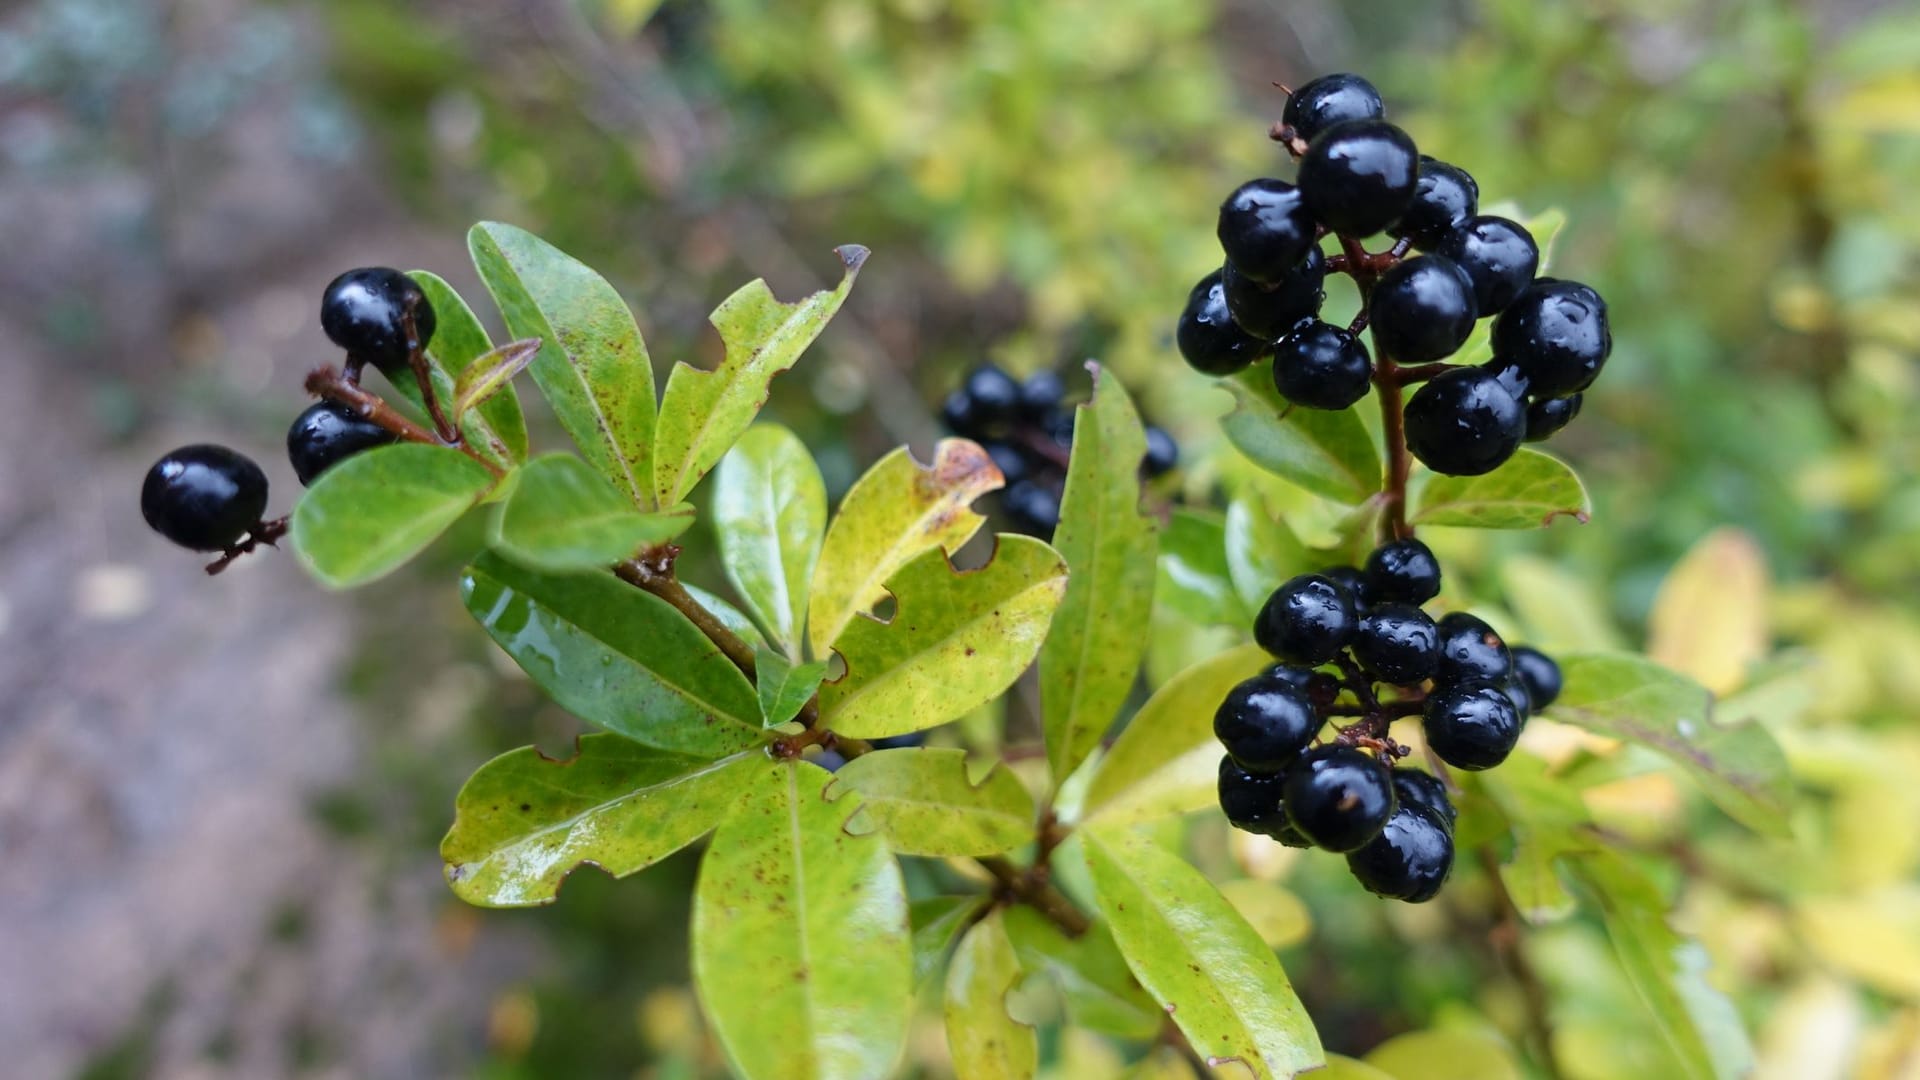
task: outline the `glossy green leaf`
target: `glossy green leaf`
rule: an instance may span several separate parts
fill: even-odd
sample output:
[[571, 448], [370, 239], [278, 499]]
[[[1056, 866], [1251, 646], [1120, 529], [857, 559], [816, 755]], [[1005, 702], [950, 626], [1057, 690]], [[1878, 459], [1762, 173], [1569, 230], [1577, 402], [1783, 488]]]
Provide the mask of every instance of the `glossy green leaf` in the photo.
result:
[[755, 649], [755, 681], [765, 725], [775, 727], [792, 720], [816, 691], [826, 672], [827, 662], [821, 661], [795, 665], [786, 655], [761, 645]]
[[749, 750], [717, 761], [666, 753], [614, 734], [582, 736], [572, 759], [553, 760], [532, 746], [508, 752], [479, 767], [457, 796], [455, 821], [440, 846], [448, 881], [462, 900], [485, 907], [512, 907], [551, 903], [572, 871], [587, 864], [619, 878], [652, 865], [709, 832], [764, 764], [764, 756]]
[[1008, 1013], [1005, 999], [1023, 977], [1020, 962], [1003, 926], [1001, 912], [996, 910], [969, 928], [956, 947], [948, 967], [944, 1011], [949, 1052], [955, 1074], [964, 1080], [1023, 1080], [1034, 1076], [1038, 1058], [1037, 1034], [1032, 1026], [1015, 1021]]
[[1212, 807], [1217, 803], [1217, 774], [1222, 751], [1213, 734], [1212, 722], [1215, 711], [1231, 687], [1274, 662], [1258, 646], [1246, 645], [1216, 655], [1184, 671], [1160, 687], [1142, 707], [1103, 758], [1087, 792], [1082, 815], [1089, 821], [1108, 825], [1146, 821]]
[[1324, 1059], [1316, 1031], [1271, 948], [1197, 869], [1138, 834], [1094, 829], [1083, 833], [1085, 854], [1099, 906], [1135, 976], [1205, 1060], [1219, 1067], [1237, 1061], [1257, 1080], [1286, 1076], [1321, 1065]]
[[884, 737], [925, 729], [956, 719], [998, 696], [1025, 670], [1039, 651], [1066, 584], [1067, 568], [1056, 552], [1042, 542], [1024, 536], [1001, 535], [992, 561], [975, 571], [956, 571], [940, 549], [928, 551], [895, 574], [886, 585], [897, 601], [888, 623], [864, 616], [845, 629], [834, 646], [845, 660], [846, 672], [839, 680], [823, 685], [819, 694], [824, 724], [836, 732], [860, 738]]
[[1772, 835], [1789, 835], [1787, 817], [1793, 788], [1784, 753], [1771, 734], [1756, 722], [1725, 727], [1715, 722], [1712, 695], [1693, 681], [1641, 657], [1624, 654], [1579, 654], [1559, 657], [1566, 689], [1546, 714], [1550, 718], [1655, 750], [1682, 768], [1721, 809], [1750, 828]]
[[[436, 329], [426, 351], [437, 399], [450, 403], [456, 402], [458, 380], [466, 376], [471, 367], [494, 352], [488, 333], [463, 299], [440, 277], [425, 271], [409, 271], [435, 310]], [[467, 443], [501, 468], [509, 468], [527, 458], [529, 447], [527, 431], [518, 396], [509, 384], [460, 417], [458, 424]], [[394, 383], [399, 394], [424, 412], [425, 408], [415, 379], [403, 376]]]
[[345, 588], [367, 583], [388, 574], [425, 548], [492, 488], [495, 478], [485, 467], [457, 450], [419, 443], [397, 443], [360, 453], [325, 471], [303, 495], [292, 513], [290, 532], [295, 551], [312, 574], [329, 588]]
[[684, 531], [694, 520], [692, 507], [684, 504], [666, 511], [642, 512], [584, 461], [568, 453], [541, 455], [520, 468], [510, 494], [501, 502], [491, 537], [491, 546], [518, 563], [556, 573], [600, 569], [633, 555], [641, 548], [665, 542]]
[[1418, 493], [1412, 520], [1415, 524], [1503, 529], [1545, 528], [1557, 517], [1568, 516], [1583, 524], [1590, 518], [1592, 504], [1584, 485], [1570, 467], [1553, 456], [1523, 447], [1506, 463], [1491, 472], [1477, 476], [1430, 475]]
[[1040, 657], [1042, 710], [1050, 766], [1056, 784], [1068, 776], [1100, 741], [1130, 693], [1144, 655], [1152, 610], [1157, 539], [1154, 522], [1140, 511], [1140, 461], [1145, 452], [1145, 437], [1138, 415], [1122, 384], [1112, 375], [1096, 366], [1094, 398], [1076, 409], [1074, 441], [1054, 544], [1071, 572]]
[[836, 249], [845, 271], [838, 287], [789, 304], [778, 301], [763, 280], [755, 280], [734, 293], [710, 317], [726, 348], [719, 366], [709, 371], [678, 363], [670, 373], [655, 437], [654, 490], [662, 506], [680, 501], [707, 474], [749, 426], [767, 398], [772, 378], [792, 367], [840, 307], [870, 252], [855, 244]]
[[1222, 419], [1222, 426], [1230, 442], [1257, 465], [1313, 493], [1346, 504], [1359, 504], [1380, 490], [1382, 467], [1378, 447], [1355, 410], [1324, 411], [1294, 406], [1279, 395], [1266, 368], [1259, 365], [1225, 382], [1236, 398], [1236, 408]]
[[493, 349], [479, 357], [457, 376], [454, 387], [452, 414], [455, 423], [462, 423], [466, 415], [504, 391], [510, 386], [511, 380], [526, 368], [538, 354], [541, 344], [539, 340], [530, 338], [511, 342]]
[[1224, 521], [1217, 513], [1177, 507], [1160, 539], [1155, 602], [1200, 625], [1246, 626], [1251, 620], [1233, 582], [1226, 555]]
[[965, 751], [945, 748], [898, 748], [873, 751], [849, 761], [838, 773], [830, 797], [846, 788], [862, 795], [865, 815], [855, 826], [879, 828], [897, 853], [924, 856], [989, 856], [1010, 851], [1034, 840], [1036, 823], [1033, 798], [1010, 770], [996, 765], [976, 782], [969, 778]]
[[1003, 477], [982, 448], [967, 440], [950, 439], [937, 442], [931, 466], [921, 466], [903, 446], [873, 465], [846, 494], [827, 533], [809, 592], [808, 636], [814, 656], [823, 658], [858, 613], [869, 612], [886, 593], [885, 582], [899, 569], [929, 549], [958, 550], [986, 520], [969, 508], [976, 498], [1003, 485]]
[[938, 896], [912, 901], [908, 909], [912, 934], [913, 981], [916, 988], [922, 986], [930, 976], [940, 969], [955, 939], [971, 922], [979, 911], [992, 901], [985, 893], [961, 896]]
[[799, 659], [810, 588], [826, 527], [827, 509], [824, 482], [808, 450], [794, 434], [781, 426], [762, 424], [749, 428], [718, 465], [711, 507], [722, 563], [731, 582], [773, 638], [792, 658]]
[[1006, 930], [1023, 967], [1030, 972], [1043, 973], [1058, 987], [1072, 1024], [1127, 1039], [1146, 1040], [1156, 1037], [1165, 1015], [1133, 975], [1104, 921], [1095, 923], [1084, 933], [1072, 939], [1032, 907], [1014, 906], [1005, 911]]
[[898, 866], [881, 835], [857, 835], [845, 826], [861, 806], [857, 794], [829, 802], [821, 795], [832, 774], [803, 761], [765, 764], [753, 787], [720, 825], [704, 858], [695, 890], [692, 920], [692, 968], [697, 993], [736, 1074], [749, 1080], [849, 1080], [887, 1076], [901, 1052], [912, 1007], [912, 967], [907, 900]]
[[1248, 616], [1242, 626], [1250, 626], [1252, 615], [1262, 608], [1273, 591], [1295, 575], [1317, 570], [1320, 565], [1284, 521], [1269, 512], [1255, 500], [1239, 499], [1229, 505], [1223, 530], [1224, 558], [1234, 587]]
[[1478, 1031], [1443, 1029], [1409, 1032], [1393, 1037], [1366, 1054], [1364, 1065], [1395, 1080], [1521, 1080], [1524, 1076], [1510, 1049], [1496, 1037]]
[[666, 602], [605, 573], [547, 575], [486, 554], [467, 568], [461, 583], [466, 606], [492, 638], [561, 706], [593, 723], [658, 749], [714, 759], [764, 740], [758, 695], [739, 669], [689, 621]]
[[673, 505], [678, 499], [655, 501], [651, 484], [655, 415], [654, 378], [649, 355], [630, 311], [613, 287], [594, 271], [530, 233], [510, 225], [486, 221], [469, 230], [468, 247], [476, 269], [498, 305], [510, 333], [517, 337], [539, 337], [543, 345], [528, 369], [562, 427], [574, 441], [582, 456], [631, 502], [643, 509]]

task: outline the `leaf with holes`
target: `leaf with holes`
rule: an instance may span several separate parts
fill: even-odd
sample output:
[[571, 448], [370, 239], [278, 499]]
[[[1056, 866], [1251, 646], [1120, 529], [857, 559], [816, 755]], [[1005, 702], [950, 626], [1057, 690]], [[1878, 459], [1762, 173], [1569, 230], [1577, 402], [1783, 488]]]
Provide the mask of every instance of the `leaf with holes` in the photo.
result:
[[1350, 505], [1361, 503], [1379, 490], [1383, 471], [1378, 448], [1355, 409], [1328, 411], [1293, 406], [1277, 392], [1267, 369], [1258, 365], [1224, 383], [1235, 396], [1237, 407], [1223, 418], [1222, 426], [1230, 442], [1257, 465], [1317, 495]]
[[825, 485], [809, 451], [791, 431], [777, 425], [762, 424], [749, 428], [717, 466], [711, 510], [722, 562], [729, 580], [776, 642], [794, 659], [799, 659], [811, 581], [827, 524]]
[[634, 555], [641, 548], [666, 542], [684, 531], [694, 521], [693, 508], [685, 504], [664, 511], [642, 512], [586, 463], [571, 454], [549, 454], [534, 458], [518, 471], [510, 494], [499, 504], [490, 545], [517, 563], [555, 573], [601, 569]]
[[1007, 852], [1034, 840], [1035, 810], [1032, 797], [1010, 770], [996, 765], [976, 782], [969, 778], [965, 751], [941, 748], [897, 748], [875, 751], [853, 759], [839, 770], [830, 797], [845, 787], [862, 795], [866, 821], [887, 835], [891, 847], [900, 854], [927, 856], [987, 856]]
[[486, 467], [457, 450], [417, 443], [398, 443], [354, 455], [323, 473], [301, 498], [292, 515], [290, 532], [295, 551], [313, 575], [331, 589], [363, 585], [393, 571], [429, 545], [492, 488], [496, 480]]
[[1014, 1020], [1008, 1013], [1006, 998], [1023, 977], [1022, 967], [1003, 926], [1001, 912], [995, 911], [966, 931], [949, 962], [944, 1007], [947, 1041], [955, 1074], [968, 1080], [1027, 1080], [1035, 1075], [1038, 1058], [1037, 1034], [1033, 1026]]
[[[439, 277], [426, 271], [412, 271], [408, 274], [419, 284], [435, 312], [436, 331], [427, 349], [430, 373], [437, 399], [444, 403], [456, 402], [458, 381], [494, 351], [489, 336], [464, 299]], [[456, 420], [467, 444], [502, 468], [510, 468], [527, 458], [529, 450], [527, 430], [518, 397], [510, 384]], [[393, 383], [399, 396], [426, 411], [415, 379], [403, 376]]]
[[1499, 529], [1545, 528], [1562, 515], [1584, 524], [1590, 517], [1592, 504], [1584, 485], [1570, 467], [1552, 456], [1524, 447], [1499, 468], [1479, 476], [1430, 475], [1418, 491], [1412, 520], [1414, 524]]

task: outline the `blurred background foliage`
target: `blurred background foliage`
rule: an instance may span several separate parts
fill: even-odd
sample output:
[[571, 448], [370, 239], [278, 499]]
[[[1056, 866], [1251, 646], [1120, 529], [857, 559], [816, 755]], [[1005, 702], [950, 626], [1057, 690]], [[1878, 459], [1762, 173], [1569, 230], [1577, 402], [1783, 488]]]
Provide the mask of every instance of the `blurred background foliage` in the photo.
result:
[[[1608, 377], [1555, 449], [1576, 463], [1596, 498], [1595, 522], [1526, 535], [1434, 535], [1469, 594], [1546, 648], [1640, 645], [1724, 695], [1720, 718], [1765, 722], [1787, 749], [1802, 794], [1791, 842], [1752, 837], [1641, 760], [1529, 735], [1551, 760], [1593, 755], [1579, 783], [1588, 806], [1673, 896], [1674, 921], [1705, 945], [1705, 979], [1733, 997], [1766, 1077], [1920, 1077], [1920, 484], [1920, 19], [1910, 6], [1827, 0], [1303, 2], [1232, 0], [588, 0], [133, 5], [31, 0], [0, 17], [0, 144], [10, 185], [85, 183], [166, 162], [174, 183], [108, 200], [81, 242], [116, 254], [112, 272], [60, 263], [0, 297], [0, 308], [97, 376], [86, 416], [111, 438], [135, 439], [160, 417], [238, 412], [269, 448], [292, 405], [263, 408], [242, 337], [205, 320], [203, 287], [172, 273], [183, 246], [245, 247], [257, 263], [288, 256], [271, 214], [215, 240], [182, 234], [181, 201], [255, 198], [255, 187], [191, 183], [232, 147], [219, 137], [276, 100], [263, 156], [333, 193], [336, 216], [372, 204], [460, 270], [447, 240], [483, 216], [524, 224], [600, 270], [633, 300], [658, 363], [715, 355], [704, 314], [739, 281], [763, 275], [788, 296], [825, 276], [833, 244], [859, 241], [877, 252], [851, 302], [804, 366], [777, 385], [769, 415], [799, 430], [839, 488], [889, 445], [936, 435], [930, 407], [966, 366], [991, 358], [1020, 373], [1101, 358], [1183, 442], [1182, 498], [1204, 505], [1255, 486], [1217, 432], [1227, 398], [1180, 364], [1169, 337], [1186, 289], [1215, 263], [1214, 206], [1241, 179], [1290, 169], [1264, 134], [1288, 84], [1334, 68], [1367, 73], [1424, 150], [1472, 169], [1488, 202], [1567, 212], [1554, 263], [1610, 298], [1617, 346]], [[1205, 864], [1261, 911], [1331, 1050], [1373, 1059], [1394, 1077], [1538, 1075], [1519, 987], [1494, 961], [1477, 867], [1430, 908], [1361, 905], [1330, 859], [1292, 862], [1201, 822], [1189, 838]], [[502, 1077], [718, 1075], [685, 984], [685, 890], [693, 865], [684, 857], [624, 885], [583, 874], [556, 908], [532, 916], [470, 913], [448, 897], [440, 931], [458, 939], [505, 919], [541, 935], [541, 960], [491, 988], [485, 1017], [463, 1017], [433, 1070]], [[367, 600], [346, 687], [368, 700], [368, 767], [311, 800], [317, 817], [387, 867], [430, 860], [457, 782], [484, 753], [529, 741], [564, 749], [573, 723], [501, 671], [444, 603], [420, 619], [404, 590]], [[1677, 1076], [1593, 917], [1530, 931], [1527, 948], [1551, 993], [1555, 1056], [1566, 1077]], [[119, 365], [106, 285], [127, 280], [169, 345], [158, 371]], [[1054, 1076], [1117, 1075], [1115, 1049], [1066, 1039], [1045, 1045]], [[1163, 615], [1154, 672], [1217, 646], [1218, 634]], [[145, 1019], [95, 1057], [102, 1075], [141, 1075], [154, 1054]], [[1333, 519], [1304, 495], [1267, 491], [1310, 534]], [[322, 1066], [355, 1036], [335, 1029], [288, 1061]], [[927, 1076], [942, 1075], [937, 1022], [912, 1047]], [[990, 716], [964, 727], [967, 740], [996, 739]], [[324, 267], [297, 281], [316, 295]]]

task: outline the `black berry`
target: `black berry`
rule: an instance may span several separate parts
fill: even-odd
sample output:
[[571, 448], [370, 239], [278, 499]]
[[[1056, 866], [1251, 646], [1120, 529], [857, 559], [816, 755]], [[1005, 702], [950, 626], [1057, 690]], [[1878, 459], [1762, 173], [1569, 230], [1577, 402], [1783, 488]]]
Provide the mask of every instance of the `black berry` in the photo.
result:
[[1256, 179], [1241, 185], [1230, 194], [1220, 207], [1217, 234], [1228, 261], [1250, 280], [1264, 284], [1273, 284], [1292, 271], [1316, 244], [1316, 225], [1294, 185], [1275, 179]]
[[1320, 570], [1319, 574], [1334, 581], [1348, 590], [1353, 597], [1357, 609], [1370, 606], [1375, 600], [1364, 572], [1354, 567], [1338, 566]]
[[1497, 216], [1479, 216], [1448, 236], [1438, 247], [1441, 252], [1454, 260], [1466, 273], [1472, 283], [1476, 309], [1480, 317], [1490, 316], [1505, 309], [1533, 279], [1539, 263], [1539, 250], [1530, 233], [1517, 222]]
[[942, 405], [941, 420], [945, 427], [956, 435], [972, 438], [983, 435], [985, 426], [981, 421], [972, 399], [963, 389], [957, 389], [948, 394]]
[[1507, 697], [1512, 704], [1520, 722], [1523, 726], [1530, 716], [1533, 710], [1532, 700], [1523, 681], [1516, 676], [1511, 676], [1498, 684], [1500, 689]]
[[927, 737], [927, 732], [923, 730], [895, 736], [889, 736], [873, 738], [868, 740], [872, 748], [877, 750], [884, 749], [907, 748], [919, 747], [925, 744]]
[[1298, 167], [1298, 188], [1313, 216], [1336, 232], [1359, 239], [1376, 234], [1400, 218], [1411, 203], [1417, 180], [1418, 154], [1412, 139], [1398, 127], [1379, 119], [1357, 119], [1335, 124], [1313, 137]]
[[1425, 902], [1436, 896], [1449, 874], [1454, 858], [1453, 838], [1447, 825], [1426, 808], [1403, 805], [1390, 816], [1378, 836], [1346, 856], [1350, 872], [1367, 890], [1379, 896], [1414, 903]]
[[1525, 429], [1525, 411], [1521, 404], [1492, 373], [1479, 366], [1447, 370], [1420, 386], [1405, 408], [1405, 436], [1411, 453], [1431, 470], [1448, 475], [1478, 475], [1490, 472], [1510, 458], [1521, 442]]
[[1268, 836], [1290, 847], [1304, 848], [1312, 845], [1292, 827], [1283, 805], [1284, 775], [1253, 773], [1242, 768], [1229, 756], [1223, 756], [1219, 767], [1217, 793], [1223, 812], [1232, 825], [1245, 831]]
[[1330, 661], [1350, 641], [1357, 619], [1352, 595], [1343, 587], [1321, 575], [1300, 575], [1275, 590], [1257, 616], [1254, 629], [1255, 640], [1270, 653], [1287, 662], [1312, 666]]
[[1190, 366], [1205, 374], [1216, 376], [1231, 375], [1245, 368], [1267, 353], [1270, 344], [1244, 332], [1232, 319], [1226, 301], [1221, 271], [1215, 271], [1200, 281], [1191, 291], [1177, 327], [1176, 342], [1182, 356]]
[[1061, 375], [1049, 370], [1044, 370], [1029, 376], [1020, 386], [1020, 410], [1028, 420], [1037, 420], [1045, 415], [1048, 411], [1059, 407], [1064, 399], [1066, 387]]
[[1379, 681], [1399, 687], [1423, 682], [1434, 674], [1438, 663], [1438, 633], [1434, 621], [1417, 607], [1408, 604], [1384, 603], [1370, 608], [1360, 617], [1352, 645], [1353, 657]]
[[1368, 302], [1369, 323], [1378, 349], [1397, 362], [1415, 364], [1443, 359], [1457, 351], [1471, 333], [1477, 314], [1471, 282], [1463, 269], [1442, 255], [1420, 255], [1397, 264], [1380, 277]]
[[1428, 546], [1416, 539], [1408, 538], [1380, 545], [1368, 557], [1365, 573], [1369, 594], [1376, 600], [1396, 601], [1413, 605], [1423, 604], [1437, 596], [1440, 590], [1442, 577], [1438, 562]]
[[1157, 426], [1149, 425], [1144, 429], [1146, 448], [1141, 464], [1141, 470], [1147, 477], [1156, 477], [1164, 474], [1174, 468], [1178, 461], [1178, 444], [1168, 432]]
[[1237, 265], [1230, 262], [1222, 268], [1222, 283], [1229, 315], [1241, 330], [1266, 342], [1278, 338], [1296, 324], [1317, 315], [1324, 301], [1325, 259], [1318, 247], [1312, 247], [1302, 260], [1280, 275], [1271, 286], [1257, 283], [1240, 272]]
[[371, 363], [386, 372], [394, 372], [408, 366], [409, 348], [403, 316], [411, 310], [417, 344], [424, 349], [430, 343], [436, 324], [434, 311], [417, 283], [401, 272], [383, 266], [351, 270], [336, 277], [327, 287], [322, 301], [321, 324], [328, 337], [357, 361]]
[[1299, 138], [1310, 140], [1331, 125], [1351, 120], [1378, 119], [1385, 113], [1380, 93], [1366, 79], [1350, 73], [1335, 73], [1315, 78], [1291, 93], [1282, 113], [1282, 123], [1292, 128]]
[[1428, 745], [1441, 760], [1454, 767], [1472, 771], [1488, 769], [1502, 763], [1516, 745], [1522, 725], [1514, 704], [1497, 684], [1481, 679], [1472, 679], [1439, 688], [1427, 700], [1423, 729]]
[[395, 436], [343, 404], [324, 400], [315, 403], [297, 417], [286, 434], [289, 458], [300, 483], [307, 486], [329, 467], [357, 453], [395, 441]]
[[1035, 480], [1025, 479], [1007, 486], [1002, 495], [1002, 507], [1020, 532], [1044, 537], [1050, 536], [1059, 523], [1060, 496], [1050, 488]]
[[1435, 675], [1436, 682], [1444, 684], [1468, 680], [1481, 680], [1496, 684], [1513, 674], [1513, 663], [1510, 651], [1497, 633], [1483, 620], [1464, 612], [1452, 612], [1443, 616], [1436, 624], [1440, 637], [1440, 663]]
[[1348, 408], [1366, 396], [1371, 382], [1371, 360], [1364, 345], [1348, 330], [1317, 320], [1301, 323], [1276, 342], [1272, 374], [1276, 388], [1289, 402], [1310, 408], [1333, 410]]
[[1539, 279], [1521, 293], [1493, 323], [1492, 340], [1495, 356], [1518, 365], [1529, 377], [1531, 394], [1545, 398], [1562, 397], [1585, 389], [1595, 380], [1611, 351], [1612, 343], [1606, 305], [1596, 291], [1578, 282]]
[[1214, 720], [1214, 733], [1233, 759], [1249, 771], [1272, 773], [1285, 769], [1304, 751], [1322, 724], [1305, 689], [1282, 677], [1264, 672], [1236, 685], [1217, 709]]
[[1449, 826], [1456, 821], [1458, 812], [1452, 803], [1444, 783], [1429, 773], [1407, 768], [1395, 768], [1391, 777], [1398, 805], [1402, 808], [1413, 806], [1429, 811]]
[[1021, 404], [1022, 388], [1009, 374], [993, 364], [982, 364], [971, 371], [963, 384], [962, 389], [972, 403], [976, 423], [989, 426], [1012, 420]]
[[1075, 410], [1067, 407], [1057, 407], [1046, 412], [1041, 418], [1040, 427], [1043, 434], [1057, 446], [1063, 449], [1070, 449], [1073, 443], [1075, 424]]
[[1562, 673], [1558, 663], [1539, 650], [1528, 646], [1518, 646], [1510, 651], [1514, 671], [1527, 690], [1534, 711], [1548, 708], [1559, 696], [1563, 686]]
[[141, 511], [148, 525], [175, 544], [192, 550], [214, 552], [233, 547], [262, 521], [268, 498], [268, 480], [258, 465], [249, 458], [221, 445], [199, 444], [178, 448], [160, 459], [147, 473], [141, 490]]
[[1031, 470], [1030, 463], [1022, 452], [1013, 446], [999, 441], [989, 441], [982, 444], [987, 453], [1001, 473], [1006, 485], [1017, 484], [1029, 477]]
[[1318, 847], [1337, 852], [1352, 851], [1362, 846], [1379, 833], [1396, 806], [1386, 767], [1361, 751], [1348, 747], [1326, 746], [1308, 750], [1287, 772], [1284, 787], [1284, 807], [1289, 820], [1300, 833]]
[[1580, 412], [1584, 395], [1577, 393], [1565, 398], [1546, 398], [1533, 400], [1527, 407], [1525, 441], [1536, 442], [1546, 440], [1568, 425]]
[[1420, 158], [1414, 196], [1407, 210], [1389, 232], [1392, 236], [1409, 239], [1421, 251], [1431, 251], [1450, 234], [1462, 227], [1477, 211], [1478, 187], [1471, 175], [1455, 166], [1422, 154]]

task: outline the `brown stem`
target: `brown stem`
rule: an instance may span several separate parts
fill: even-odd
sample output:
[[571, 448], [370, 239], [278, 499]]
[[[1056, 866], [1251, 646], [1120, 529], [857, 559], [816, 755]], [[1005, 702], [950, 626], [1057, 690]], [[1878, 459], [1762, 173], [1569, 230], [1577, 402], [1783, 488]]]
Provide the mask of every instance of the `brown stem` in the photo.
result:
[[430, 416], [441, 441], [452, 447], [461, 443], [461, 433], [445, 413], [433, 385], [428, 361], [415, 324], [414, 308], [411, 303], [402, 313], [401, 323], [409, 348], [408, 362]]
[[1514, 979], [1520, 984], [1522, 1001], [1525, 1010], [1529, 1037], [1543, 1070], [1548, 1077], [1558, 1080], [1564, 1075], [1559, 1067], [1553, 1045], [1551, 1020], [1547, 1010], [1549, 999], [1548, 992], [1521, 945], [1523, 923], [1521, 915], [1499, 872], [1499, 858], [1491, 846], [1482, 844], [1477, 850], [1478, 859], [1489, 880], [1494, 899], [1498, 921], [1490, 936], [1492, 945]]
[[341, 404], [402, 440], [457, 449], [484, 466], [497, 477], [504, 475], [501, 469], [463, 442], [446, 440], [418, 425], [396, 410], [382, 398], [361, 386], [355, 380], [327, 365], [310, 372], [305, 382], [306, 390], [315, 396]]
[[999, 883], [1002, 892], [1009, 898], [1033, 907], [1070, 937], [1078, 937], [1090, 930], [1091, 922], [1067, 897], [1051, 884], [1043, 865], [1022, 870], [1005, 857], [993, 856], [977, 860]]
[[1407, 519], [1407, 493], [1411, 470], [1411, 457], [1406, 446], [1404, 401], [1398, 368], [1390, 358], [1381, 354], [1377, 359], [1374, 379], [1381, 406], [1383, 435], [1388, 457], [1388, 468], [1385, 491], [1386, 503], [1380, 531], [1382, 542], [1408, 538], [1414, 533]]
[[290, 527], [290, 516], [283, 516], [274, 519], [264, 520], [255, 525], [242, 540], [224, 550], [221, 555], [205, 567], [205, 571], [209, 576], [218, 575], [239, 558], [250, 553], [260, 546], [277, 547], [277, 542], [286, 535]]
[[677, 545], [663, 544], [615, 565], [614, 572], [622, 579], [670, 604], [692, 623], [750, 678], [755, 676], [755, 660], [752, 647], [723, 624], [685, 589], [674, 574], [674, 562], [681, 549]]
[[1405, 386], [1425, 381], [1461, 366], [1445, 362], [1435, 362], [1419, 365], [1395, 366], [1394, 377], [1400, 385]]

